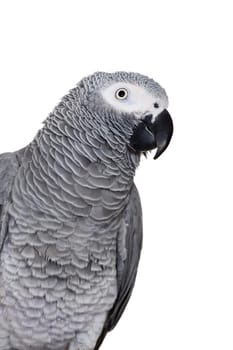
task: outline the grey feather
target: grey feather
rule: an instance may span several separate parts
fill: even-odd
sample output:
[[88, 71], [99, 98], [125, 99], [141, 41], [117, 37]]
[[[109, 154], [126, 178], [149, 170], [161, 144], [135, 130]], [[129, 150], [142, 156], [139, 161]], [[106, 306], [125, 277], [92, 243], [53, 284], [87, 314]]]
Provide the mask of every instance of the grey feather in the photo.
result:
[[94, 350], [98, 350], [108, 332], [112, 330], [116, 325], [121, 317], [130, 298], [135, 282], [142, 246], [142, 213], [139, 195], [135, 185], [133, 187], [130, 195], [130, 199], [124, 213], [121, 227], [118, 234], [117, 253], [117, 297], [115, 302], [107, 317], [101, 334], [97, 342]]
[[7, 226], [8, 217], [6, 213], [6, 209], [4, 212], [4, 204], [6, 208], [9, 203], [9, 199], [12, 187], [13, 182], [19, 165], [16, 153], [5, 153], [0, 155], [0, 252], [1, 252], [4, 242], [6, 236]]

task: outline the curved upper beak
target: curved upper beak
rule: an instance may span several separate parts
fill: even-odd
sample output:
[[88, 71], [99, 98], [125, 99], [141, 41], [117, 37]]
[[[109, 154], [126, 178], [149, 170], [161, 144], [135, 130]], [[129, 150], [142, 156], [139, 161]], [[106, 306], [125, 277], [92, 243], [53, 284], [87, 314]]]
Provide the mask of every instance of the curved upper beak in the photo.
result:
[[169, 144], [173, 133], [173, 123], [169, 113], [165, 108], [156, 118], [153, 123], [152, 118], [154, 117], [150, 114], [144, 117], [134, 130], [133, 134], [130, 140], [130, 148], [137, 152], [145, 152], [152, 149], [156, 148], [157, 150], [154, 159], [156, 159], [165, 151]]

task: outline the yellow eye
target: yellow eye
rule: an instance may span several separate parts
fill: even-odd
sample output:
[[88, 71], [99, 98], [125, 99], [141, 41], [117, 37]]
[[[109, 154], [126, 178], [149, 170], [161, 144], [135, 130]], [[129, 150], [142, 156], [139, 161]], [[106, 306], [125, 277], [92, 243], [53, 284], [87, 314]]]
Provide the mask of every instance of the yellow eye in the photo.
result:
[[127, 89], [123, 88], [120, 88], [116, 91], [115, 96], [116, 98], [120, 100], [124, 100], [128, 97], [128, 93]]

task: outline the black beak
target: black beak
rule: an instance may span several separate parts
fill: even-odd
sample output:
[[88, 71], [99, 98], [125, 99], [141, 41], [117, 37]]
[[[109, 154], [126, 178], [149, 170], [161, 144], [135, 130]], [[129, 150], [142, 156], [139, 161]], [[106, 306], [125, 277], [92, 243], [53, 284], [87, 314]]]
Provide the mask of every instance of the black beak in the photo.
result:
[[173, 133], [173, 123], [170, 115], [167, 110], [165, 110], [157, 116], [154, 122], [152, 122], [153, 115], [152, 114], [145, 116], [142, 120], [136, 127], [130, 140], [130, 148], [136, 152], [145, 152], [157, 148], [156, 155], [155, 153], [154, 159], [156, 159], [165, 151], [169, 144]]

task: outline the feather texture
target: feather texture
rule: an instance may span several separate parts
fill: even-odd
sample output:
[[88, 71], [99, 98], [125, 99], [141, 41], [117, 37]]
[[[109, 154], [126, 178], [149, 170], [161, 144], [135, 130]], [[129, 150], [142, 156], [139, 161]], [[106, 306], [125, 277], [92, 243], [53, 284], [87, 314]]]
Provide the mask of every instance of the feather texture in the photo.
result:
[[131, 295], [135, 282], [142, 246], [142, 213], [138, 191], [134, 185], [131, 192], [129, 202], [124, 213], [121, 226], [118, 234], [117, 247], [117, 296], [113, 307], [108, 314], [101, 334], [98, 339], [94, 350], [98, 350], [104, 339], [107, 333], [115, 327], [122, 315]]

